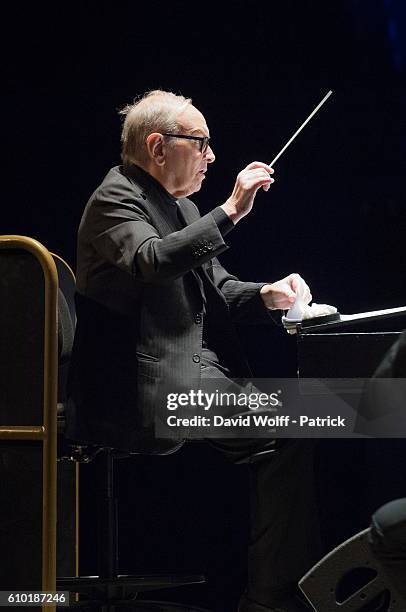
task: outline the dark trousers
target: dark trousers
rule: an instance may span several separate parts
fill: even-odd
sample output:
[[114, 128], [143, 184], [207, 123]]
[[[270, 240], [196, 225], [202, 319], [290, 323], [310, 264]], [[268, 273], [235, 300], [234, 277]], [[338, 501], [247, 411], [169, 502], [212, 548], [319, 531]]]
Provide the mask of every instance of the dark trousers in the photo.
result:
[[372, 520], [370, 538], [370, 543], [374, 553], [381, 563], [390, 581], [406, 600], [406, 498], [402, 498], [388, 503], [383, 506], [373, 515]]
[[[250, 468], [250, 491], [251, 525], [248, 558], [248, 579], [246, 599], [252, 603], [252, 610], [256, 610], [255, 602], [265, 608], [271, 608], [294, 594], [298, 580], [309, 570], [320, 557], [320, 537], [314, 478], [314, 440], [209, 439], [210, 443], [230, 460], [236, 463], [247, 461]], [[220, 386], [230, 384], [229, 372], [217, 362], [215, 354], [203, 351], [202, 370], [202, 385], [206, 379], [216, 379]], [[261, 455], [265, 449], [270, 452]]]

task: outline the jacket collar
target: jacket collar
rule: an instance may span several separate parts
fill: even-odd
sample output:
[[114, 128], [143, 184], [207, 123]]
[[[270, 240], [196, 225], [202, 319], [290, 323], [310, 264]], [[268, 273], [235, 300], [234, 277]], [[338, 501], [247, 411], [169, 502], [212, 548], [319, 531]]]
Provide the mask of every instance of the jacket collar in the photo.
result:
[[187, 198], [182, 198], [176, 199], [151, 175], [135, 164], [124, 167], [121, 165], [120, 170], [137, 188], [141, 190], [141, 196], [149, 205], [154, 212], [158, 230], [164, 235], [176, 230], [176, 227], [172, 226], [171, 218], [173, 218], [172, 214], [168, 214], [168, 205], [172, 207], [178, 205], [186, 225], [191, 224], [199, 218], [199, 214], [195, 205]]
[[158, 193], [161, 199], [172, 205], [176, 205], [178, 203], [177, 199], [173, 196], [151, 175], [140, 167], [134, 164], [130, 164], [130, 165], [122, 167], [122, 172], [142, 187], [144, 195], [148, 197], [152, 190]]

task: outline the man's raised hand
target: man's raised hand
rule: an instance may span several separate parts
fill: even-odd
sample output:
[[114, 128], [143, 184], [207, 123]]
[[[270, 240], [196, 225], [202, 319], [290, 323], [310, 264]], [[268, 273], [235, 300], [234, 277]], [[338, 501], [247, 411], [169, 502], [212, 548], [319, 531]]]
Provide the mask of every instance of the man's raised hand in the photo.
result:
[[264, 163], [260, 162], [252, 162], [238, 174], [232, 194], [222, 206], [223, 209], [233, 222], [236, 223], [250, 212], [252, 208], [256, 193], [261, 186], [267, 192], [274, 179], [269, 175], [273, 174], [274, 170]]

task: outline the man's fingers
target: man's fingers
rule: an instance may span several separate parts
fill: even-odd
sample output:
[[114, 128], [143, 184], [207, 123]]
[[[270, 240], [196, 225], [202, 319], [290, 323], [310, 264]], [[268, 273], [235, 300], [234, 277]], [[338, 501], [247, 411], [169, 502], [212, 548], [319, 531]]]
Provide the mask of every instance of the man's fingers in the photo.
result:
[[310, 288], [309, 287], [302, 277], [297, 273], [292, 273], [287, 277], [290, 282], [292, 287], [296, 292], [300, 290], [303, 293], [307, 291], [310, 292]]
[[285, 286], [275, 287], [275, 294], [274, 298], [275, 302], [280, 303], [286, 303], [286, 301], [293, 303], [296, 299], [296, 295], [286, 283]]
[[262, 186], [266, 192], [275, 180], [270, 176], [274, 170], [262, 162], [252, 162], [238, 174], [236, 180], [233, 191], [229, 199], [222, 205], [225, 211], [235, 224], [243, 217], [247, 215], [251, 210], [257, 192]]
[[257, 161], [253, 161], [255, 162], [252, 162], [246, 166], [245, 170], [248, 170], [256, 168], [262, 168], [268, 172], [268, 173], [273, 174], [274, 172], [273, 168], [272, 168], [268, 165], [262, 162]]
[[309, 287], [301, 277], [295, 273], [288, 276], [274, 283], [267, 285], [261, 291], [262, 295], [266, 295], [265, 302], [268, 308], [285, 310], [290, 308], [298, 298], [307, 304], [311, 301], [312, 297]]
[[291, 273], [287, 278], [287, 279], [291, 286], [294, 291], [297, 292], [302, 282], [304, 282], [300, 275], [296, 273]]
[[266, 185], [270, 186], [274, 181], [272, 177], [261, 169], [262, 170], [256, 170], [253, 172], [248, 173], [243, 173], [239, 176], [241, 185], [244, 189], [249, 190], [254, 188], [257, 189], [262, 186]]
[[269, 178], [272, 173], [273, 175], [273, 170], [271, 173], [269, 167], [268, 169], [261, 167], [255, 167], [251, 168], [246, 168], [239, 173], [240, 178], [256, 176], [263, 176]]
[[293, 273], [288, 276], [288, 280], [292, 288], [300, 297], [302, 301], [306, 304], [310, 303], [312, 299], [312, 295], [309, 287], [300, 275], [296, 273]]

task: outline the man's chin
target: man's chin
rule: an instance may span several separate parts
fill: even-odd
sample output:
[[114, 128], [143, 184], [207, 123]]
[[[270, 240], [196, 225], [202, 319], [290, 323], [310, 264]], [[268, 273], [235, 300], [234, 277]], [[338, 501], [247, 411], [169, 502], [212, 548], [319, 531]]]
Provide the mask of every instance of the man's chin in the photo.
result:
[[197, 192], [201, 189], [202, 185], [202, 181], [200, 181], [194, 185], [190, 187], [188, 191], [183, 197], [188, 197], [193, 194]]

